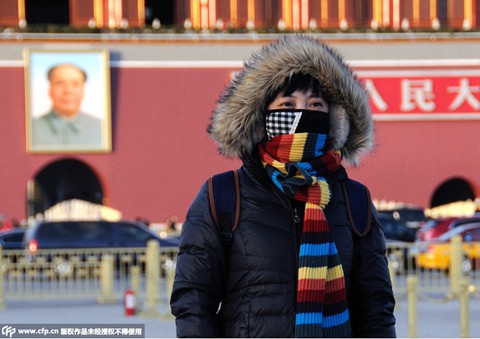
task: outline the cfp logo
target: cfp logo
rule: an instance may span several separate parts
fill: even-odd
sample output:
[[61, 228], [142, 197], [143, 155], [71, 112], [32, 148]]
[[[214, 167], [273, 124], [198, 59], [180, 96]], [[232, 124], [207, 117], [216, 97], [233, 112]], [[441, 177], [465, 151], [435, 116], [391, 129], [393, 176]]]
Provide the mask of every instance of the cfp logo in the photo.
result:
[[12, 338], [12, 337], [16, 332], [17, 331], [16, 328], [7, 325], [7, 326], [2, 327], [1, 334], [6, 337]]

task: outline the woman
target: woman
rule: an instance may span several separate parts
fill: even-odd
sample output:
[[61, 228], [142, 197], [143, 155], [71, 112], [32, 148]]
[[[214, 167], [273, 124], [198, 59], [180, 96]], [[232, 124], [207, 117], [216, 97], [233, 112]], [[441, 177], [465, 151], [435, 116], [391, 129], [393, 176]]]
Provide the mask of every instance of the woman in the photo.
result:
[[207, 185], [203, 186], [189, 210], [183, 229], [171, 302], [172, 311], [176, 318], [177, 336], [183, 337], [395, 337], [394, 299], [385, 256], [385, 244], [381, 227], [375, 215], [365, 234], [358, 236], [349, 221], [345, 198], [340, 183], [348, 178], [341, 160], [358, 166], [362, 155], [373, 149], [373, 125], [366, 91], [340, 57], [323, 43], [304, 35], [283, 36], [283, 38], [264, 47], [252, 56], [219, 99], [208, 130], [211, 137], [218, 143], [220, 152], [227, 157], [239, 157], [244, 164], [239, 171], [240, 191], [240, 219], [230, 247], [224, 248], [219, 231], [214, 224], [210, 211]]

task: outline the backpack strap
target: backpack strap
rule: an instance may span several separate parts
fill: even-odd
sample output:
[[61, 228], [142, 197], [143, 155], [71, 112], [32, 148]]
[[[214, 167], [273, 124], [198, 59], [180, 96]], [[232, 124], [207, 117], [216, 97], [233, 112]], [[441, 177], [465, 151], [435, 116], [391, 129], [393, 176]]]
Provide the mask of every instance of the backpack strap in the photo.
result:
[[214, 175], [208, 179], [208, 184], [210, 203], [210, 208], [211, 214], [215, 223], [219, 229], [221, 234], [222, 240], [227, 247], [231, 245], [234, 231], [238, 225], [240, 208], [240, 194], [238, 174], [238, 170], [232, 170], [226, 172]]
[[341, 185], [345, 199], [348, 217], [353, 229], [354, 233], [361, 237], [365, 236], [369, 231], [371, 227], [372, 217], [371, 197], [368, 188], [364, 185], [352, 179], [348, 179], [341, 182]]

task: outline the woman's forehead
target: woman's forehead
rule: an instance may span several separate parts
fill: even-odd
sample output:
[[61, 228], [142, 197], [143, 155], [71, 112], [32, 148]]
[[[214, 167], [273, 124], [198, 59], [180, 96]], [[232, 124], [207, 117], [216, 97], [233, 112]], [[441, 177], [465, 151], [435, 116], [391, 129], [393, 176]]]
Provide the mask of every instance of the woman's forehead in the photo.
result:
[[290, 93], [281, 92], [277, 94], [276, 98], [287, 97], [293, 97], [291, 98], [299, 97], [320, 98], [324, 98], [323, 94], [320, 92], [315, 92], [311, 89], [307, 88], [308, 89], [298, 89]]

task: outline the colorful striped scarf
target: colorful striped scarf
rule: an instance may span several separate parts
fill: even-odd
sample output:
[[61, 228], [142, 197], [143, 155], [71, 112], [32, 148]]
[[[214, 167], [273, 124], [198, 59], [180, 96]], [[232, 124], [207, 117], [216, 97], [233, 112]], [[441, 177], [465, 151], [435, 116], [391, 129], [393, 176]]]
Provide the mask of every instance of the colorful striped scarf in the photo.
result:
[[299, 257], [295, 337], [347, 337], [351, 335], [346, 295], [344, 274], [337, 248], [331, 238], [328, 224], [323, 210], [330, 200], [330, 188], [324, 176], [335, 171], [340, 168], [341, 156], [340, 151], [323, 151], [326, 139], [325, 134], [305, 133], [279, 135], [273, 138], [264, 145], [259, 145], [259, 155], [267, 173], [276, 186], [289, 197], [306, 203]]

